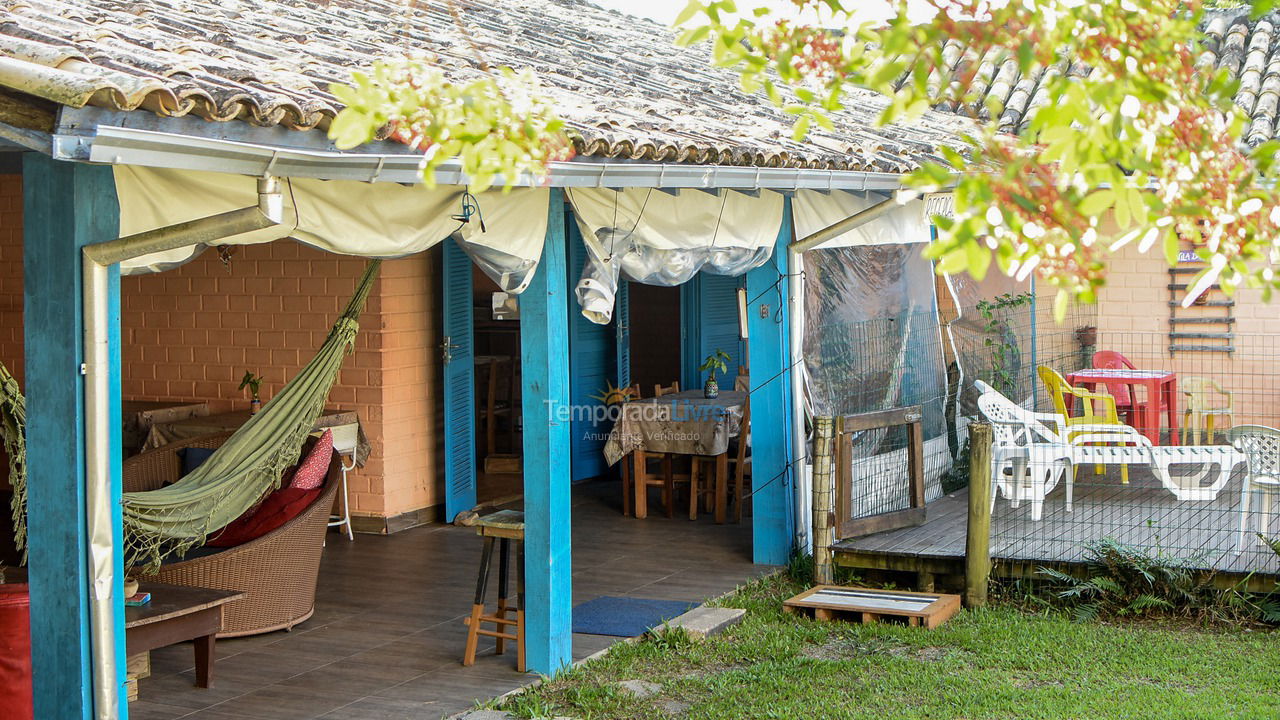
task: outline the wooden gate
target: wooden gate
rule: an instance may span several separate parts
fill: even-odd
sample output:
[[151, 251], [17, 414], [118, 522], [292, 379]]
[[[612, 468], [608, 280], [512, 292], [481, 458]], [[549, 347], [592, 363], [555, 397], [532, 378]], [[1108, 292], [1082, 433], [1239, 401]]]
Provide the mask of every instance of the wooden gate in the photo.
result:
[[[836, 533], [839, 540], [924, 524], [926, 519], [924, 457], [924, 441], [922, 429], [922, 411], [920, 406], [911, 406], [846, 416], [837, 418], [835, 436], [836, 488]], [[856, 433], [896, 427], [906, 425], [907, 442], [906, 447], [909, 508], [857, 518], [853, 518], [853, 438]]]

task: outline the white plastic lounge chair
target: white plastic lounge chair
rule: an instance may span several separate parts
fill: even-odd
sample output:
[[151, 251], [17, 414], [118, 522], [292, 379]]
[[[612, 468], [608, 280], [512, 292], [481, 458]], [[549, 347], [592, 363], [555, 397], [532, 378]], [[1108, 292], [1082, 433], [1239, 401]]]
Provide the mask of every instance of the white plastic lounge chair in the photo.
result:
[[1262, 492], [1262, 517], [1257, 532], [1267, 532], [1267, 521], [1271, 518], [1272, 496], [1280, 491], [1280, 430], [1260, 425], [1243, 425], [1232, 428], [1228, 434], [1229, 440], [1236, 449], [1243, 453], [1247, 460], [1248, 470], [1242, 485], [1239, 509], [1240, 519], [1236, 554], [1243, 552], [1246, 540], [1246, 533], [1250, 517], [1251, 496], [1258, 491]]
[[1064, 475], [1068, 478], [1067, 501], [1069, 511], [1071, 503], [1071, 493], [1069, 468], [1073, 450], [1047, 422], [1058, 428], [1061, 424], [1059, 417], [1053, 414], [1037, 413], [1024, 409], [994, 390], [989, 389], [978, 400], [979, 408], [992, 426], [992, 506], [994, 510], [997, 489], [1016, 508], [1025, 500], [1032, 503], [1032, 519], [1038, 521], [1042, 517], [1044, 499]]
[[[993, 390], [985, 393], [979, 400], [980, 409], [993, 425], [993, 483], [1016, 506], [1024, 499], [1033, 501], [1033, 519], [1040, 519], [1044, 497], [1055, 487], [1059, 477], [1066, 476], [1066, 510], [1072, 511], [1074, 467], [1080, 465], [1146, 465], [1166, 489], [1181, 501], [1212, 501], [1229, 480], [1232, 469], [1246, 458], [1231, 446], [1153, 446], [1148, 438], [1130, 426], [1110, 424], [1071, 426], [1069, 442], [1057, 429], [1067, 425], [1057, 414], [1037, 413], [1024, 409]], [[1198, 469], [1192, 474], [1175, 476], [1169, 471], [1173, 465], [1193, 465]], [[1005, 470], [1019, 458], [1024, 475], [1019, 475], [1017, 467], [1012, 467], [1010, 478], [1023, 478], [1021, 483], [1008, 483]], [[1026, 475], [1034, 463], [1037, 472]]]

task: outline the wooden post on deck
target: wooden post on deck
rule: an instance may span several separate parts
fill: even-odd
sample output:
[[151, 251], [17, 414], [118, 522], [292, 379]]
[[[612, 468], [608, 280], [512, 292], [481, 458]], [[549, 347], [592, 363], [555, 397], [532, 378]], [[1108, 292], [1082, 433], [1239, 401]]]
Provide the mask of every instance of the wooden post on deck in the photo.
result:
[[968, 515], [966, 545], [965, 602], [968, 607], [981, 607], [986, 605], [990, 567], [991, 495], [992, 490], [991, 455], [992, 432], [989, 424], [976, 422], [968, 425], [970, 450], [969, 460], [970, 476], [968, 495]]
[[834, 544], [833, 501], [833, 474], [834, 467], [832, 455], [834, 433], [833, 419], [829, 417], [819, 417], [814, 419], [814, 461], [812, 499], [814, 546], [814, 582], [820, 585], [833, 584], [832, 552], [830, 547]]

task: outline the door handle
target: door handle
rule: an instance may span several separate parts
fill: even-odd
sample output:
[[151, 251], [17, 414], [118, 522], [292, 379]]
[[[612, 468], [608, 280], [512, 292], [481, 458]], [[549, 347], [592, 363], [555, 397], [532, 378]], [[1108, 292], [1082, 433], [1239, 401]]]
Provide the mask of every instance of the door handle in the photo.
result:
[[459, 345], [451, 343], [451, 336], [444, 336], [442, 344], [440, 346], [442, 353], [442, 358], [444, 363], [447, 364], [451, 362], [453, 358], [452, 352], [451, 351], [460, 347]]

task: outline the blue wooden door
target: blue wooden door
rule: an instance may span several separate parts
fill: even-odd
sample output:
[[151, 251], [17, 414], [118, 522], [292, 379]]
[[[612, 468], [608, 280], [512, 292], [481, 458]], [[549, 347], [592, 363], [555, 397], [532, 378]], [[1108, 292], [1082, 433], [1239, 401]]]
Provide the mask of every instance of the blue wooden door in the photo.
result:
[[[575, 293], [569, 292], [567, 296], [569, 319], [570, 389], [571, 413], [571, 459], [572, 481], [577, 482], [603, 475], [607, 468], [603, 454], [604, 442], [611, 427], [605, 416], [603, 399], [610, 386], [616, 384], [616, 330], [614, 324], [598, 325], [587, 320], [580, 311]], [[576, 285], [588, 256], [576, 223], [569, 219], [566, 236], [567, 275], [570, 288]]]
[[682, 287], [682, 313], [685, 325], [682, 387], [688, 389], [701, 388], [708, 374], [698, 370], [704, 359], [717, 350], [722, 350], [730, 356], [726, 375], [718, 376], [723, 388], [731, 389], [738, 366], [746, 364], [739, 328], [737, 300], [737, 288], [744, 286], [745, 277], [732, 277], [700, 273]]
[[460, 512], [471, 509], [476, 503], [476, 450], [475, 439], [476, 425], [472, 277], [471, 261], [453, 238], [443, 242], [443, 265], [442, 278], [444, 398], [445, 458], [445, 518], [450, 522]]

